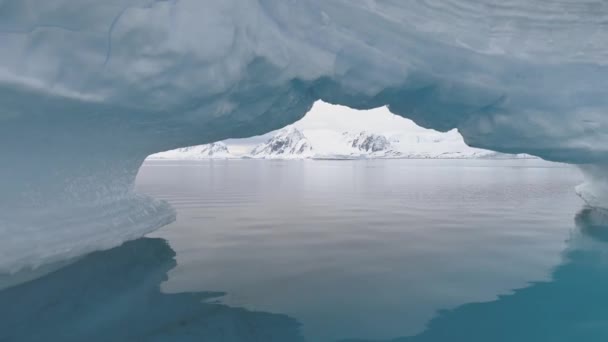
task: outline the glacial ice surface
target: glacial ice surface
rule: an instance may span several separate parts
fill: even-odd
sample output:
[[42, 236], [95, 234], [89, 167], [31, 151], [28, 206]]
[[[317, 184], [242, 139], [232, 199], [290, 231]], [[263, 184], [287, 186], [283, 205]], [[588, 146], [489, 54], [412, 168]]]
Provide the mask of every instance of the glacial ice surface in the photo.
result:
[[[361, 109], [386, 105], [394, 113], [407, 117], [423, 126], [443, 131], [457, 128], [469, 145], [507, 153], [528, 153], [552, 160], [584, 165], [589, 181], [577, 191], [592, 205], [607, 207], [603, 172], [608, 162], [608, 96], [608, 2], [593, 0], [426, 0], [422, 1], [380, 0], [105, 0], [0, 0], [0, 199], [0, 272], [36, 266], [52, 255], [53, 260], [94, 249], [100, 249], [143, 234], [172, 217], [167, 205], [132, 193], [136, 172], [147, 155], [164, 150], [265, 133], [300, 119], [317, 99]], [[109, 243], [95, 243], [98, 233]]]

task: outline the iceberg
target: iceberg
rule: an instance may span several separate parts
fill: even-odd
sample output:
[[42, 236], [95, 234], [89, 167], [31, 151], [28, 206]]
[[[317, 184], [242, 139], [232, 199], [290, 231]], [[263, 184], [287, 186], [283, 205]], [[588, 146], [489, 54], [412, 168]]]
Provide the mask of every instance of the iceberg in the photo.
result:
[[608, 32], [605, 28], [608, 4], [594, 0], [539, 1], [521, 0], [424, 1], [324, 0], [106, 0], [0, 0], [0, 154], [3, 158], [0, 173], [0, 272], [9, 272], [111, 246], [144, 234], [171, 220], [174, 214], [166, 203], [133, 193], [133, 183], [139, 167], [148, 155], [161, 151], [266, 133], [296, 122], [319, 100], [363, 110], [387, 105], [391, 112], [411, 119], [421, 126], [442, 131], [458, 129], [469, 146], [505, 153], [525, 153], [556, 161], [582, 165], [588, 181], [577, 190], [591, 206], [608, 207], [605, 194], [608, 159]]

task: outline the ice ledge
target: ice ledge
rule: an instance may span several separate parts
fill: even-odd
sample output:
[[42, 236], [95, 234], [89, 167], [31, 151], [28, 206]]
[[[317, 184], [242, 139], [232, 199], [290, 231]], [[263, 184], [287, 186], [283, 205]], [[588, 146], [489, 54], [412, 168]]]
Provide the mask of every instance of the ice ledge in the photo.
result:
[[157, 200], [144, 195], [132, 194], [120, 199], [115, 199], [106, 203], [84, 204], [72, 206], [50, 212], [26, 211], [6, 211], [0, 208], [0, 230], [2, 238], [0, 253], [0, 275], [30, 269], [35, 269], [43, 265], [69, 260], [90, 252], [112, 248], [126, 241], [138, 238], [174, 221], [176, 216], [174, 209], [167, 202]]
[[576, 193], [586, 202], [588, 206], [595, 208], [608, 209], [608, 164], [588, 164], [579, 166], [585, 178], [585, 182], [579, 185], [575, 189]]

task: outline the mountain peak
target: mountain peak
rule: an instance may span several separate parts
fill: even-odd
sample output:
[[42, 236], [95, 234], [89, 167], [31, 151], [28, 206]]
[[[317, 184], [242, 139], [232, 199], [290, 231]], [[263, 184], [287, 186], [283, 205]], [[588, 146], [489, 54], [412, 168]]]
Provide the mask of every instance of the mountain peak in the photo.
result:
[[252, 150], [251, 155], [255, 157], [271, 158], [276, 157], [308, 157], [312, 155], [312, 147], [309, 141], [301, 131], [294, 127], [291, 126], [281, 130], [265, 143], [257, 146]]

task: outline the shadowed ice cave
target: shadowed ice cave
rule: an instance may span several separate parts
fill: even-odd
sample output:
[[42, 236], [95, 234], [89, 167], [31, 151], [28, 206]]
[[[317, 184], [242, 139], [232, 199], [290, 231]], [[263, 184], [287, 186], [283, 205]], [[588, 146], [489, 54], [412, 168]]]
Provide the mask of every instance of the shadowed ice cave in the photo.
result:
[[592, 206], [607, 207], [608, 109], [608, 31], [605, 26], [608, 4], [594, 0], [546, 1], [513, 0], [509, 1], [478, 0], [459, 5], [459, 1], [424, 1], [224, 0], [220, 1], [88, 0], [0, 0], [0, 154], [3, 158], [0, 175], [0, 273], [9, 272], [116, 246], [125, 240], [137, 238], [171, 221], [175, 214], [167, 204], [133, 193], [133, 182], [139, 166], [149, 154], [170, 149], [265, 133], [300, 119], [318, 99], [359, 109], [387, 106], [394, 113], [412, 119], [422, 126], [444, 131], [457, 128], [471, 146], [509, 153], [529, 153], [549, 160], [581, 164], [588, 181], [576, 190]]
[[[0, 291], [0, 340], [36, 341], [49, 340], [74, 341], [163, 341], [168, 339], [174, 341], [276, 341], [287, 342], [304, 341], [297, 318], [230, 307], [214, 302], [214, 298], [221, 298], [222, 292], [163, 294], [160, 289], [160, 283], [167, 278], [167, 272], [175, 266], [174, 253], [163, 239], [142, 238], [107, 251], [94, 253], [60, 270], [41, 278]], [[563, 262], [553, 270], [550, 281], [536, 283], [490, 302], [466, 304], [448, 311], [442, 311], [429, 322], [424, 332], [414, 336], [394, 339], [390, 342], [447, 341], [524, 341], [533, 340], [568, 341], [579, 340], [593, 342], [605, 341], [608, 336], [608, 309], [605, 304], [608, 296], [605, 290], [608, 285], [606, 245], [608, 241], [608, 221], [605, 211], [585, 209], [576, 216], [576, 227], [563, 254]], [[367, 340], [350, 339], [345, 341], [372, 342]], [[586, 284], [582, 292], [581, 284]]]

